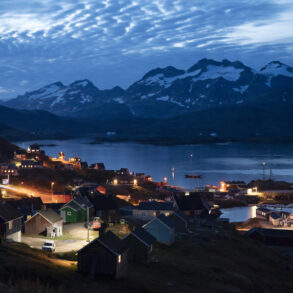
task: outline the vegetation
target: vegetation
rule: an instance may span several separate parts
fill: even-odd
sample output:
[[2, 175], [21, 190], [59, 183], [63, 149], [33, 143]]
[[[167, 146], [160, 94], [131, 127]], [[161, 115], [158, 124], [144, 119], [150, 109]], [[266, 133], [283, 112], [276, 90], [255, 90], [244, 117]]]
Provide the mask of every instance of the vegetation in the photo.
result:
[[[49, 292], [97, 292], [170, 292], [289, 292], [293, 292], [293, 273], [287, 261], [281, 257], [278, 251], [246, 238], [229, 227], [222, 226], [215, 229], [205, 228], [195, 228], [193, 235], [179, 237], [173, 246], [169, 247], [158, 244], [154, 250], [159, 261], [148, 266], [142, 265], [133, 265], [129, 267], [129, 275], [125, 280], [116, 281], [102, 276], [93, 278], [76, 273], [75, 252], [59, 255], [55, 258], [21, 244], [12, 244], [4, 243], [0, 248], [0, 286], [8, 286], [11, 292]], [[65, 258], [71, 261], [61, 260], [57, 258]]]

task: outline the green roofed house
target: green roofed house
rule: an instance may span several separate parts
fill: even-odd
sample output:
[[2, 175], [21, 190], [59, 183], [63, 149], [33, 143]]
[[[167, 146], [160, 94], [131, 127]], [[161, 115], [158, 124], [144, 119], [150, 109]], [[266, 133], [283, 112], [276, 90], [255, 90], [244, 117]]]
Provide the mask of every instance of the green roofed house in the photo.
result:
[[93, 206], [90, 201], [86, 197], [80, 196], [76, 196], [69, 202], [64, 205], [60, 208], [60, 214], [63, 219], [65, 223], [72, 223], [83, 222], [87, 220], [87, 209], [89, 209], [89, 217], [92, 217], [93, 213]]

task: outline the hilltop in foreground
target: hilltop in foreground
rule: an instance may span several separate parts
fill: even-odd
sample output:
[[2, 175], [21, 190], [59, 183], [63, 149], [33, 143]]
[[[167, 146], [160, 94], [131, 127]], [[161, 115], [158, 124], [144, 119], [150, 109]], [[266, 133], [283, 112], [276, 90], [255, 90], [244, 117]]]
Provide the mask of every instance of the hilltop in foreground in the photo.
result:
[[155, 292], [262, 292], [293, 292], [293, 274], [290, 270], [287, 261], [279, 256], [278, 252], [242, 236], [228, 227], [219, 227], [215, 229], [207, 228], [197, 228], [191, 236], [178, 238], [172, 247], [159, 245], [155, 248], [159, 263], [154, 263], [148, 266], [138, 265], [130, 267], [128, 277], [120, 282], [105, 278], [92, 278], [78, 274], [76, 270], [76, 263], [71, 261], [64, 261], [48, 257], [40, 251], [31, 249], [21, 244], [3, 244], [0, 248], [0, 288], [6, 292], [49, 292], [72, 292]]

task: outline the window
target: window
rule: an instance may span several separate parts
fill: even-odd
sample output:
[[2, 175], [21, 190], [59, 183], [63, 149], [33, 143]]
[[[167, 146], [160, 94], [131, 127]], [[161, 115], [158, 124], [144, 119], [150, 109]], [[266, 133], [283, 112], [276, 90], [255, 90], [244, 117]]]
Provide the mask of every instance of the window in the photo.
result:
[[67, 215], [70, 216], [72, 215], [70, 210], [69, 212], [68, 210]]
[[167, 212], [166, 211], [165, 216], [169, 216], [170, 214], [171, 213]]
[[118, 255], [118, 263], [121, 263], [121, 255]]
[[10, 231], [13, 227], [13, 221], [9, 221], [8, 224], [8, 228]]

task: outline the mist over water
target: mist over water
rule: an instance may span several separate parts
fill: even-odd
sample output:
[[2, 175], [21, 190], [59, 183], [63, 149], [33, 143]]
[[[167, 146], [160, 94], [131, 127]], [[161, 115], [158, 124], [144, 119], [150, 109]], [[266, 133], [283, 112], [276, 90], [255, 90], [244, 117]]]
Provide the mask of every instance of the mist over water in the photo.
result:
[[[186, 188], [200, 187], [206, 184], [218, 184], [222, 180], [243, 180], [247, 182], [254, 179], [261, 179], [263, 175], [262, 162], [266, 162], [265, 174], [267, 179], [269, 177], [271, 168], [275, 180], [284, 180], [293, 182], [293, 144], [250, 144], [240, 143], [218, 144], [187, 145], [165, 146], [159, 146], [143, 144], [129, 143], [115, 143], [89, 144], [85, 141], [71, 140], [60, 141], [56, 140], [37, 141], [17, 143], [19, 146], [25, 148], [30, 144], [36, 142], [42, 145], [42, 149], [45, 150], [48, 155], [56, 157], [60, 151], [64, 152], [66, 157], [79, 156], [90, 164], [97, 162], [104, 162], [106, 168], [115, 170], [124, 167], [136, 173], [145, 173], [152, 176], [154, 181], [162, 181], [167, 176], [169, 184], [182, 186]], [[202, 175], [201, 179], [195, 180], [183, 178], [185, 174], [193, 174]], [[171, 169], [175, 168], [174, 177], [172, 175]]]

